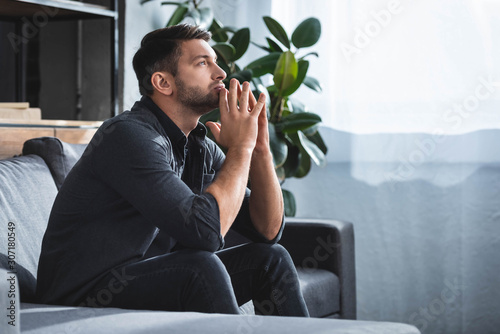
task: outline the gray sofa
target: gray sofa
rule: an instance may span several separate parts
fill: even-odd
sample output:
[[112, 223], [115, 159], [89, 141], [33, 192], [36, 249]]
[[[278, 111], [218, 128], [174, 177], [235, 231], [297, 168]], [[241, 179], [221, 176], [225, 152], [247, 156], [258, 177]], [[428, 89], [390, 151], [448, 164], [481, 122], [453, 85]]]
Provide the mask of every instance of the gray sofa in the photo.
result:
[[[52, 137], [30, 139], [24, 145], [22, 155], [0, 161], [0, 250], [0, 309], [8, 314], [0, 316], [0, 332], [53, 333], [221, 333], [302, 333], [419, 333], [416, 328], [405, 324], [362, 321], [356, 321], [356, 306], [353, 227], [350, 223], [328, 220], [287, 219], [281, 243], [290, 253], [297, 267], [304, 296], [312, 318], [308, 319], [287, 317], [267, 317], [254, 315], [251, 302], [241, 307], [242, 315], [205, 314], [192, 312], [168, 312], [58, 306], [38, 304], [35, 295], [37, 265], [43, 235], [54, 198], [66, 175], [87, 146], [64, 143]], [[227, 236], [226, 245], [231, 246], [245, 241], [240, 235], [232, 234]], [[8, 322], [13, 316], [15, 321], [15, 326]]]

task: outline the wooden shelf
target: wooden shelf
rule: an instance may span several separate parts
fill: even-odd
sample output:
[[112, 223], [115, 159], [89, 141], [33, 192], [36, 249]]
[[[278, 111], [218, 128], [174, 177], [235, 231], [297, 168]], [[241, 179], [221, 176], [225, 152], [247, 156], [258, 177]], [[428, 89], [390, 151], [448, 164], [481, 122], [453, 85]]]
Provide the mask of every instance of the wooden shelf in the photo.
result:
[[106, 7], [92, 4], [69, 0], [0, 0], [0, 20], [17, 20], [21, 17], [32, 17], [37, 14], [43, 14], [48, 16], [52, 19], [60, 20], [98, 18], [117, 18], [117, 12]]
[[65, 128], [97, 128], [104, 122], [100, 121], [89, 121], [67, 120], [49, 120], [45, 119], [39, 120], [22, 120], [4, 119], [0, 119], [0, 127], [36, 127]]
[[33, 138], [47, 136], [57, 137], [65, 142], [77, 144], [88, 144], [102, 122], [98, 121], [84, 121], [62, 120], [32, 120], [34, 121], [0, 119], [0, 160], [21, 154], [23, 145], [26, 140]]

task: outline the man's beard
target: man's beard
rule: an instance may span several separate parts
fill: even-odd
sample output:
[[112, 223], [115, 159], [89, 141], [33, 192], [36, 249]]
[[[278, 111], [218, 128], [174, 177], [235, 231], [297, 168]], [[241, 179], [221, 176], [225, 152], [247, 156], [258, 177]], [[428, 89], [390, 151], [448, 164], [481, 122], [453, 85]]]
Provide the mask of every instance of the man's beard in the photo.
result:
[[219, 103], [219, 95], [214, 93], [214, 91], [209, 89], [208, 92], [204, 93], [202, 88], [197, 86], [191, 87], [187, 86], [181, 79], [175, 77], [175, 82], [177, 89], [178, 98], [179, 102], [191, 110], [195, 112], [200, 115], [206, 114], [208, 112], [218, 107]]

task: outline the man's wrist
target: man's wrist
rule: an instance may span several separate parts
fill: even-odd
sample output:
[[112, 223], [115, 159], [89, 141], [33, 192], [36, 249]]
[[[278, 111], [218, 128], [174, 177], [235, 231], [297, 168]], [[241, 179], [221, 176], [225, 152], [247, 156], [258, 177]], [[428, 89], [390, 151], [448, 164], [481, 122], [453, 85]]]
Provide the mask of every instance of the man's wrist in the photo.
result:
[[269, 146], [261, 148], [257, 147], [253, 150], [252, 158], [265, 159], [271, 159], [272, 161], [272, 154], [270, 150]]
[[243, 146], [232, 146], [228, 148], [226, 155], [227, 158], [227, 156], [231, 156], [246, 157], [251, 158], [253, 155], [253, 149], [249, 147]]

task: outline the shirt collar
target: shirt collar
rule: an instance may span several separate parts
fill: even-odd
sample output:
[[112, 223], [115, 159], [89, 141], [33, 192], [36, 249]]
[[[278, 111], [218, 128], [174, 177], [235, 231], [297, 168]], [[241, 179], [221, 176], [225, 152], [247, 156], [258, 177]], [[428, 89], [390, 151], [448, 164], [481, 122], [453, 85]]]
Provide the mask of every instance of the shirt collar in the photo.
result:
[[[186, 143], [186, 136], [178, 126], [157, 106], [151, 98], [147, 96], [143, 96], [140, 102], [144, 104], [148, 110], [149, 110], [154, 114], [169, 137], [171, 141], [177, 143], [181, 142], [184, 146]], [[207, 133], [207, 129], [203, 124], [198, 122], [196, 128], [192, 130], [189, 136], [190, 137], [194, 136], [204, 138]]]

